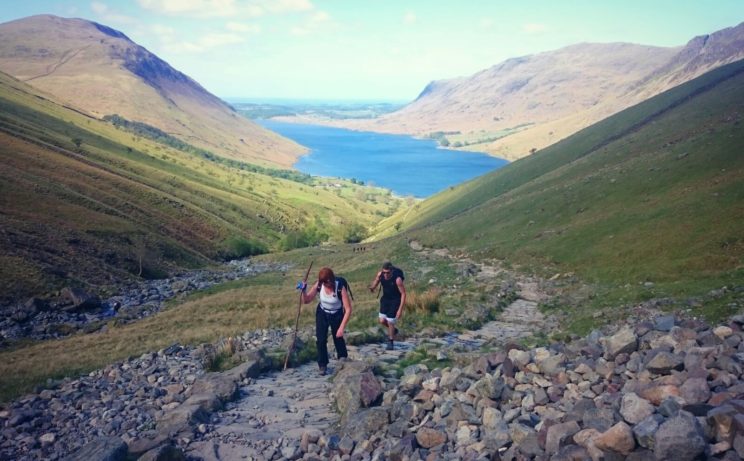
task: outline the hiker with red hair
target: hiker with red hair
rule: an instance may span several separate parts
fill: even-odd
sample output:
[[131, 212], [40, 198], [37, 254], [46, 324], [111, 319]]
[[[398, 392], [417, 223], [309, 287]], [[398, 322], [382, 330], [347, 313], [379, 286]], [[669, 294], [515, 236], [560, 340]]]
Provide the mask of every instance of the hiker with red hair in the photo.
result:
[[348, 357], [345, 340], [343, 336], [345, 328], [348, 323], [352, 310], [352, 305], [350, 293], [346, 280], [341, 277], [336, 277], [331, 268], [325, 267], [319, 271], [317, 283], [313, 284], [306, 292], [307, 284], [302, 283], [302, 302], [308, 304], [318, 296], [319, 302], [316, 309], [316, 335], [318, 356], [317, 358], [320, 374], [324, 376], [327, 372], [327, 366], [329, 361], [327, 343], [328, 328], [330, 328], [338, 359]]

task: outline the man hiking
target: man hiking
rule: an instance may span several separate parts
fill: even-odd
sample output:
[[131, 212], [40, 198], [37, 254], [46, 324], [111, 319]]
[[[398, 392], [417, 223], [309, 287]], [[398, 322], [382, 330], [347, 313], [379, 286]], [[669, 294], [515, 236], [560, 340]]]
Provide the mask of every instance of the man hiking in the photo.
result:
[[378, 317], [379, 323], [387, 327], [388, 335], [388, 342], [386, 350], [394, 350], [394, 340], [398, 330], [395, 325], [402, 315], [406, 299], [406, 292], [404, 284], [404, 276], [403, 271], [393, 266], [392, 262], [386, 261], [368, 288], [372, 293], [380, 284], [382, 288], [382, 296], [380, 299], [380, 311]]

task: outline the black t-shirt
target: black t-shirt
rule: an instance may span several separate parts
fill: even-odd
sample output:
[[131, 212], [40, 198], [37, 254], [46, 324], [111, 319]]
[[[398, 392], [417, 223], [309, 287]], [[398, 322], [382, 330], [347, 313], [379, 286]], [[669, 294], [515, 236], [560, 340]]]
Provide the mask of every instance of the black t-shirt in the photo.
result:
[[396, 280], [399, 278], [403, 279], [404, 278], [402, 273], [399, 269], [395, 268], [392, 271], [390, 278], [386, 278], [384, 275], [380, 274], [380, 281], [382, 288], [382, 300], [396, 300], [400, 301], [401, 297], [401, 293], [397, 285]]

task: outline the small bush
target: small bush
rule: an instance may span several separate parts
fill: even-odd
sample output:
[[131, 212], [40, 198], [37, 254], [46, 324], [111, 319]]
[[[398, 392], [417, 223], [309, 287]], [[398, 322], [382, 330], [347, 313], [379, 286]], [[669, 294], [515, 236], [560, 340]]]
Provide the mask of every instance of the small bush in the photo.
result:
[[221, 256], [226, 260], [258, 255], [266, 253], [268, 249], [263, 243], [256, 241], [247, 239], [241, 236], [235, 236], [228, 238], [225, 242], [226, 249]]
[[328, 235], [317, 227], [312, 226], [302, 230], [293, 230], [288, 232], [284, 237], [280, 243], [280, 250], [289, 250], [317, 245], [328, 239]]
[[439, 311], [441, 294], [441, 290], [435, 287], [431, 287], [423, 292], [419, 292], [412, 290], [407, 292], [406, 302], [407, 308], [416, 313], [435, 313]]
[[346, 228], [344, 232], [344, 243], [359, 243], [367, 237], [367, 229], [362, 225], [358, 223], [353, 223]]
[[239, 364], [241, 360], [237, 354], [240, 348], [240, 344], [238, 339], [236, 338], [229, 337], [220, 341], [215, 348], [207, 353], [205, 359], [205, 368], [209, 371], [215, 372], [228, 370]]

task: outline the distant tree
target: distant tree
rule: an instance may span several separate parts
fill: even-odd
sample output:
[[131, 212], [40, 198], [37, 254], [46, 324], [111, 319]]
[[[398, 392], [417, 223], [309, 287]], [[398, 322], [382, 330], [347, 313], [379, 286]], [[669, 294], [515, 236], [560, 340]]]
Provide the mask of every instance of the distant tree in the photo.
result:
[[344, 238], [345, 243], [358, 243], [362, 241], [367, 235], [367, 231], [365, 227], [358, 223], [353, 223], [346, 228]]
[[450, 141], [445, 137], [442, 137], [439, 141], [440, 145], [444, 147], [448, 147], [450, 145]]

